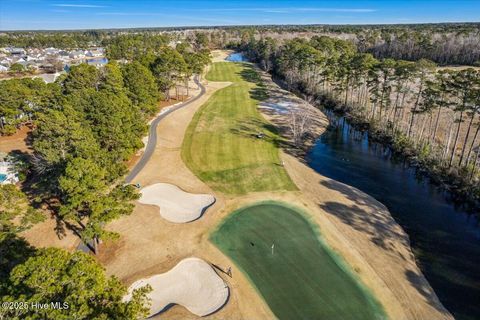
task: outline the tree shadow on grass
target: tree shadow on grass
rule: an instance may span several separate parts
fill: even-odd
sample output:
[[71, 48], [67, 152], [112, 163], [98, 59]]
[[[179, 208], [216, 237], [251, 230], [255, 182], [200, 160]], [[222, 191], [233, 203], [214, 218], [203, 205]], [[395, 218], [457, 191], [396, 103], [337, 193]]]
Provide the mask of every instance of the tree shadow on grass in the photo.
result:
[[253, 66], [249, 64], [244, 64], [244, 68], [238, 73], [242, 78], [243, 80], [248, 82], [258, 84], [256, 85], [262, 84], [262, 80], [260, 76]]
[[[372, 242], [376, 245], [385, 250], [391, 250], [401, 254], [395, 247], [396, 242], [409, 249], [410, 243], [408, 236], [388, 213], [386, 208], [366, 194], [352, 187], [345, 185], [334, 180], [326, 180], [319, 183], [332, 190], [335, 190], [343, 194], [347, 198], [353, 202], [350, 206], [339, 202], [330, 201], [322, 204], [319, 206], [328, 213], [335, 216], [356, 230], [367, 234]], [[365, 208], [369, 208], [368, 212]]]
[[266, 87], [263, 82], [261, 77], [258, 73], [253, 67], [253, 66], [248, 64], [238, 73], [244, 81], [257, 85], [249, 91], [250, 97], [254, 100], [259, 101], [265, 101], [269, 96]]
[[434, 307], [440, 312], [446, 316], [449, 314], [448, 310], [444, 308], [433, 290], [423, 276], [423, 275], [411, 270], [406, 270], [405, 275], [408, 280], [412, 285], [427, 301], [430, 305]]
[[267, 100], [269, 97], [269, 96], [265, 87], [260, 85], [257, 86], [249, 91], [250, 96], [252, 99], [257, 101], [260, 102]]
[[247, 138], [251, 139], [262, 140], [271, 143], [278, 148], [286, 147], [288, 145], [287, 141], [279, 136], [278, 132], [276, 127], [268, 122], [262, 121], [254, 117], [250, 117], [247, 119], [239, 122], [235, 127], [230, 129], [231, 133]]

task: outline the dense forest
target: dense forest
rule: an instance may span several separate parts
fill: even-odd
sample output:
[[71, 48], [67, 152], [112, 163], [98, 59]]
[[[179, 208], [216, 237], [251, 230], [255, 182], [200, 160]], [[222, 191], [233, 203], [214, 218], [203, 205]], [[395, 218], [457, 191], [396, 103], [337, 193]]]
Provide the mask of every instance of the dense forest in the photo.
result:
[[99, 44], [102, 39], [108, 37], [107, 33], [99, 31], [87, 31], [85, 32], [43, 32], [45, 33], [37, 32], [13, 32], [3, 33], [0, 37], [0, 47], [5, 47], [12, 46], [26, 48], [42, 48], [53, 47], [61, 49], [78, 48], [82, 48], [90, 46], [94, 44]]
[[[133, 211], [132, 200], [139, 198], [134, 186], [123, 184], [122, 179], [127, 170], [126, 163], [143, 145], [142, 138], [147, 134], [147, 122], [158, 112], [160, 99], [169, 99], [170, 91], [185, 83], [193, 76], [201, 73], [210, 60], [209, 50], [195, 42], [192, 47], [187, 43], [178, 44], [177, 48], [167, 47], [163, 41], [142, 42], [135, 36], [124, 36], [109, 47], [109, 54], [125, 62], [119, 65], [113, 58], [103, 69], [82, 63], [71, 67], [69, 72], [49, 85], [38, 79], [13, 79], [0, 82], [0, 113], [2, 117], [1, 134], [13, 134], [18, 127], [28, 123], [34, 128], [28, 140], [34, 153], [11, 156], [23, 159], [22, 169], [28, 177], [21, 190], [12, 185], [0, 185], [0, 294], [2, 301], [60, 301], [69, 303], [68, 311], [49, 309], [39, 313], [35, 310], [0, 309], [0, 318], [23, 319], [29, 316], [45, 319], [73, 318], [80, 319], [135, 319], [144, 315], [146, 290], [137, 291], [130, 302], [121, 301], [127, 290], [116, 278], [106, 276], [102, 268], [92, 257], [80, 252], [72, 254], [59, 249], [33, 249], [18, 235], [43, 218], [46, 211], [56, 216], [59, 231], [66, 228], [74, 231], [94, 252], [98, 252], [99, 240], [115, 239], [118, 235], [103, 228], [110, 221]], [[136, 43], [138, 51], [132, 56], [128, 43]]]
[[389, 58], [377, 59], [370, 53], [361, 52], [352, 42], [324, 36], [316, 36], [308, 40], [299, 38], [287, 41], [280, 46], [271, 38], [256, 40], [252, 37], [247, 41], [239, 44], [240, 49], [263, 68], [283, 80], [288, 89], [301, 93], [306, 99], [345, 113], [359, 127], [368, 129], [372, 137], [390, 144], [397, 153], [404, 155], [428, 173], [436, 181], [478, 204], [480, 194], [480, 71], [474, 68], [438, 69], [434, 62], [422, 58], [414, 62]]
[[211, 43], [220, 47], [229, 43], [234, 44], [254, 36], [256, 40], [268, 37], [272, 38], [281, 43], [294, 37], [309, 39], [315, 36], [326, 36], [349, 41], [356, 45], [359, 51], [365, 53], [370, 53], [378, 59], [389, 58], [413, 61], [421, 59], [429, 59], [440, 65], [480, 65], [480, 25], [475, 23], [465, 24], [429, 24], [407, 25], [391, 25], [333, 26], [266, 26], [244, 27], [233, 27], [216, 30], [203, 31], [210, 36]]
[[118, 29], [81, 31], [9, 32], [0, 35], [0, 47], [9, 46], [15, 46], [28, 48], [53, 47], [65, 49], [74, 48], [85, 48], [91, 46], [104, 46], [111, 47], [128, 44], [122, 39], [129, 39], [131, 54], [136, 54], [139, 49], [151, 47], [171, 41], [187, 39], [194, 40], [201, 34], [206, 37], [211, 47], [221, 48], [239, 41], [243, 38], [253, 36], [257, 41], [268, 36], [281, 42], [294, 36], [310, 39], [311, 37], [324, 35], [350, 41], [355, 44], [360, 52], [370, 53], [378, 59], [389, 58], [413, 61], [424, 59], [432, 60], [440, 65], [480, 65], [480, 23], [442, 23], [440, 24], [380, 25], [326, 25], [246, 26], [179, 28], [174, 29], [170, 28]]
[[480, 31], [465, 32], [456, 32], [448, 31], [431, 33], [427, 31], [403, 30], [368, 30], [356, 34], [355, 43], [361, 52], [368, 52], [373, 54], [377, 58], [390, 58], [414, 61], [421, 59], [429, 59], [441, 65], [475, 65], [480, 66]]

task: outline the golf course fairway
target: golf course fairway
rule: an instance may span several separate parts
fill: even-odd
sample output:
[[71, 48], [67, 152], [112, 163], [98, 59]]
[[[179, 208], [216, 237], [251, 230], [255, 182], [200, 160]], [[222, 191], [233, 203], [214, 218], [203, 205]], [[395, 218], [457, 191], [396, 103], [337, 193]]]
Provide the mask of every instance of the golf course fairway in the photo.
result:
[[323, 241], [316, 227], [310, 223], [302, 213], [286, 205], [276, 202], [262, 202], [238, 210], [229, 215], [211, 235], [210, 240], [244, 272], [270, 307], [273, 313], [280, 319], [367, 319], [386, 319], [386, 315], [379, 304], [342, 261]]
[[228, 194], [244, 194], [249, 192], [264, 191], [295, 190], [296, 188], [280, 162], [278, 143], [281, 139], [273, 126], [264, 119], [257, 109], [258, 102], [266, 96], [260, 78], [250, 63], [217, 62], [213, 64], [211, 69], [207, 75], [207, 79], [211, 81], [228, 81], [232, 84], [215, 92], [207, 102], [198, 110], [188, 128], [182, 146], [182, 158], [191, 171], [215, 190]]

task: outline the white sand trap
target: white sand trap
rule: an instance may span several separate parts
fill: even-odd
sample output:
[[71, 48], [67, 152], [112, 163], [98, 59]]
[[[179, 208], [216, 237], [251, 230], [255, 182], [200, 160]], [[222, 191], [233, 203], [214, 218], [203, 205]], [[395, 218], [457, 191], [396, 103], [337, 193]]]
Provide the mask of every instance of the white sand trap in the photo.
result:
[[285, 114], [289, 113], [290, 111], [298, 109], [298, 104], [293, 101], [290, 101], [286, 100], [284, 101], [276, 101], [262, 102], [259, 106], [259, 108], [268, 111], [272, 110], [278, 113]]
[[151, 300], [151, 304], [149, 316], [157, 314], [171, 304], [178, 304], [183, 306], [195, 315], [202, 316], [208, 315], [220, 309], [227, 301], [229, 294], [229, 289], [225, 282], [220, 278], [209, 264], [201, 259], [193, 257], [182, 260], [168, 272], [136, 281], [129, 288], [128, 295], [123, 298], [128, 301], [131, 297], [132, 291], [148, 284], [154, 289], [147, 295]]
[[214, 203], [215, 199], [212, 195], [206, 194], [194, 194], [186, 192], [174, 185], [165, 183], [158, 183], [141, 189], [141, 197], [138, 202], [145, 204], [155, 205], [160, 208], [160, 215], [168, 221], [176, 223], [186, 223], [198, 219], [208, 207]]

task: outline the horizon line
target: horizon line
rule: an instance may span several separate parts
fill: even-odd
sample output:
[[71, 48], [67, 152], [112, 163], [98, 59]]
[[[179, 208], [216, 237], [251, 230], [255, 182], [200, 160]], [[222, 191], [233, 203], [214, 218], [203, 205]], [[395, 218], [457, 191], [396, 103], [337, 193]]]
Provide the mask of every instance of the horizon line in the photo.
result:
[[478, 21], [450, 21], [428, 22], [403, 22], [381, 23], [323, 23], [301, 24], [247, 24], [215, 25], [195, 25], [173, 26], [155, 26], [133, 27], [115, 27], [87, 28], [69, 29], [71, 28], [61, 29], [12, 29], [0, 30], [0, 33], [19, 32], [69, 32], [92, 31], [117, 30], [129, 30], [152, 29], [194, 29], [198, 28], [202, 29], [215, 28], [224, 28], [247, 27], [273, 27], [284, 26], [288, 27], [303, 26], [377, 26], [402, 25], [404, 26], [413, 25], [425, 25], [448, 24], [480, 24], [480, 20]]

